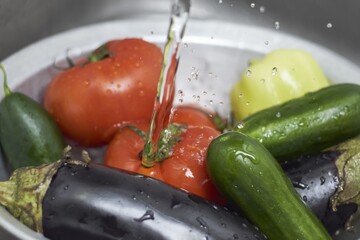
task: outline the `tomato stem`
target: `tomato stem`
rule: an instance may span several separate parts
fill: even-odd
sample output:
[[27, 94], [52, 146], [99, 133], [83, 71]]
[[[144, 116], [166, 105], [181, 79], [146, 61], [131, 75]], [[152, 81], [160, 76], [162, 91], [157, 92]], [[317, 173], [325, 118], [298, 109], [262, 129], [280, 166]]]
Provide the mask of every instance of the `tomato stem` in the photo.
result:
[[125, 126], [128, 128], [135, 132], [135, 133], [145, 140], [147, 135], [146, 134], [146, 133], [139, 128], [135, 126], [129, 125], [130, 126]]
[[0, 68], [3, 74], [4, 82], [3, 87], [5, 95], [6, 96], [10, 95], [11, 93], [11, 91], [9, 87], [8, 88], [7, 79], [7, 75], [5, 70], [2, 64], [0, 64]]
[[156, 162], [160, 162], [169, 157], [172, 155], [172, 150], [175, 145], [181, 141], [181, 136], [184, 132], [185, 131], [187, 126], [185, 125], [170, 124], [168, 127], [161, 131], [161, 132], [156, 153], [155, 160]]
[[103, 45], [102, 45], [91, 54], [88, 59], [88, 62], [97, 62], [101, 60], [105, 59], [111, 56], [111, 51], [110, 53], [107, 49], [107, 45], [105, 44]]

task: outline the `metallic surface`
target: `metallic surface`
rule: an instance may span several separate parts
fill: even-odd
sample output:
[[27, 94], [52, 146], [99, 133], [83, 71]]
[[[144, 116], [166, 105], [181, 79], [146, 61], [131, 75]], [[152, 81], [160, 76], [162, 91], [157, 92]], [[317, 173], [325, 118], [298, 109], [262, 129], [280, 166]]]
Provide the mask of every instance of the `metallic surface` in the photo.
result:
[[[191, 18], [204, 19], [223, 20], [238, 23], [246, 24], [250, 26], [263, 26], [270, 29], [275, 29], [275, 21], [280, 23], [279, 31], [289, 33], [318, 43], [346, 57], [360, 65], [360, 30], [358, 26], [360, 19], [360, 1], [354, 0], [333, 1], [323, 0], [287, 0], [274, 0], [270, 1], [260, 0], [192, 0]], [[0, 60], [15, 52], [19, 49], [31, 43], [58, 32], [77, 27], [97, 22], [118, 19], [160, 16], [169, 14], [170, 0], [158, 0], [154, 1], [142, 0], [104, 0], [100, 1], [94, 0], [49, 0], [45, 1], [39, 0], [0, 0]]]

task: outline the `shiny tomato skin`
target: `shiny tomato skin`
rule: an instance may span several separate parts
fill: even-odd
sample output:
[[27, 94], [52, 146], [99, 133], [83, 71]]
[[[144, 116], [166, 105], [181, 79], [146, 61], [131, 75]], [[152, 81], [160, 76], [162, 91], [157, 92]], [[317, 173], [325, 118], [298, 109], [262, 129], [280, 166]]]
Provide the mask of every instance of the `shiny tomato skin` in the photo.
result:
[[[216, 129], [205, 126], [188, 126], [186, 130], [181, 136], [181, 141], [173, 147], [173, 155], [159, 163], [155, 163], [154, 167], [147, 168], [142, 165], [139, 154], [143, 149], [145, 142], [139, 135], [129, 128], [123, 128], [118, 132], [108, 146], [104, 159], [104, 164], [108, 166], [139, 173], [148, 176], [161, 180], [173, 186], [192, 193], [216, 203], [224, 204], [224, 200], [209, 179], [206, 169], [205, 163], [206, 153], [208, 146], [213, 139], [220, 134]], [[146, 132], [149, 127], [143, 124], [136, 126]]]
[[176, 106], [171, 118], [170, 122], [175, 123], [184, 124], [182, 123], [192, 126], [205, 126], [216, 129], [216, 125], [212, 122], [210, 117], [212, 113], [211, 112], [192, 105], [179, 105], [181, 106]]
[[169, 184], [187, 191], [217, 203], [222, 203], [223, 201], [219, 193], [216, 188], [210, 180], [206, 170], [206, 154], [208, 146], [214, 138], [220, 134], [216, 129], [205, 126], [201, 127], [197, 126], [189, 126], [186, 131], [182, 136], [182, 140], [174, 147], [172, 156], [161, 163], [161, 171], [164, 181]]
[[[158, 164], [151, 168], [147, 168], [142, 166], [141, 162], [142, 152], [146, 141], [133, 130], [127, 127], [125, 127], [120, 129], [111, 141], [108, 146], [104, 158], [104, 162], [107, 166], [125, 170], [142, 174], [143, 175], [152, 177], [163, 181], [162, 175], [160, 169], [160, 165]], [[138, 124], [136, 127], [143, 131], [147, 131], [149, 127], [149, 124]]]
[[118, 127], [124, 123], [140, 121], [150, 121], [159, 77], [162, 63], [162, 52], [160, 48], [153, 44], [140, 39], [125, 39], [108, 42], [106, 46], [110, 56], [105, 59], [83, 65], [78, 65], [57, 75], [51, 82], [45, 92], [44, 99], [44, 106], [54, 118], [66, 136], [85, 146], [99, 146], [109, 142]]

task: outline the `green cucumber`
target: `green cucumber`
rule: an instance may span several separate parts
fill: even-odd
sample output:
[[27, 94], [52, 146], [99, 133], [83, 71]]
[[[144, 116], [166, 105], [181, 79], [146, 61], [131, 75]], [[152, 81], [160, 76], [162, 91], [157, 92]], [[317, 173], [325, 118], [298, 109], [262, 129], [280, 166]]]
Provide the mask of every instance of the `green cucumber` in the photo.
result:
[[12, 169], [28, 166], [35, 166], [56, 161], [61, 158], [65, 147], [65, 143], [62, 135], [56, 124], [46, 110], [37, 102], [24, 94], [17, 92], [11, 92], [7, 85], [5, 70], [4, 70], [1, 64], [0, 67], [4, 74], [4, 89], [5, 95], [0, 104], [0, 140], [3, 152], [7, 161]]
[[226, 197], [243, 211], [247, 218], [261, 230], [269, 239], [280, 240], [320, 240], [331, 239], [328, 233], [309, 207], [304, 203], [283, 171], [279, 163], [274, 158], [266, 148], [255, 140], [241, 133], [233, 132], [228, 132], [214, 139], [209, 146], [207, 156], [207, 169], [211, 180]]
[[270, 108], [263, 110], [244, 119], [235, 126], [234, 130], [243, 133], [255, 139], [266, 147], [277, 160], [281, 161], [285, 159], [290, 159], [302, 154], [306, 154], [316, 152], [340, 143], [347, 139], [360, 134], [360, 86], [355, 84], [338, 84], [327, 87], [315, 92], [309, 93], [304, 96]]

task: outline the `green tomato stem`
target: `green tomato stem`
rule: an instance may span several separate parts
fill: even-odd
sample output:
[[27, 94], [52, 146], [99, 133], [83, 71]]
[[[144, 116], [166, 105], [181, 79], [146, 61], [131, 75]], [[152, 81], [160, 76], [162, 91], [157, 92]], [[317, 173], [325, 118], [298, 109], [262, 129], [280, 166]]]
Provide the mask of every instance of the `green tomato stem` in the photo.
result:
[[111, 54], [107, 49], [107, 45], [105, 44], [96, 49], [89, 57], [88, 60], [89, 63], [93, 62], [97, 62], [101, 60], [105, 59], [111, 56]]

